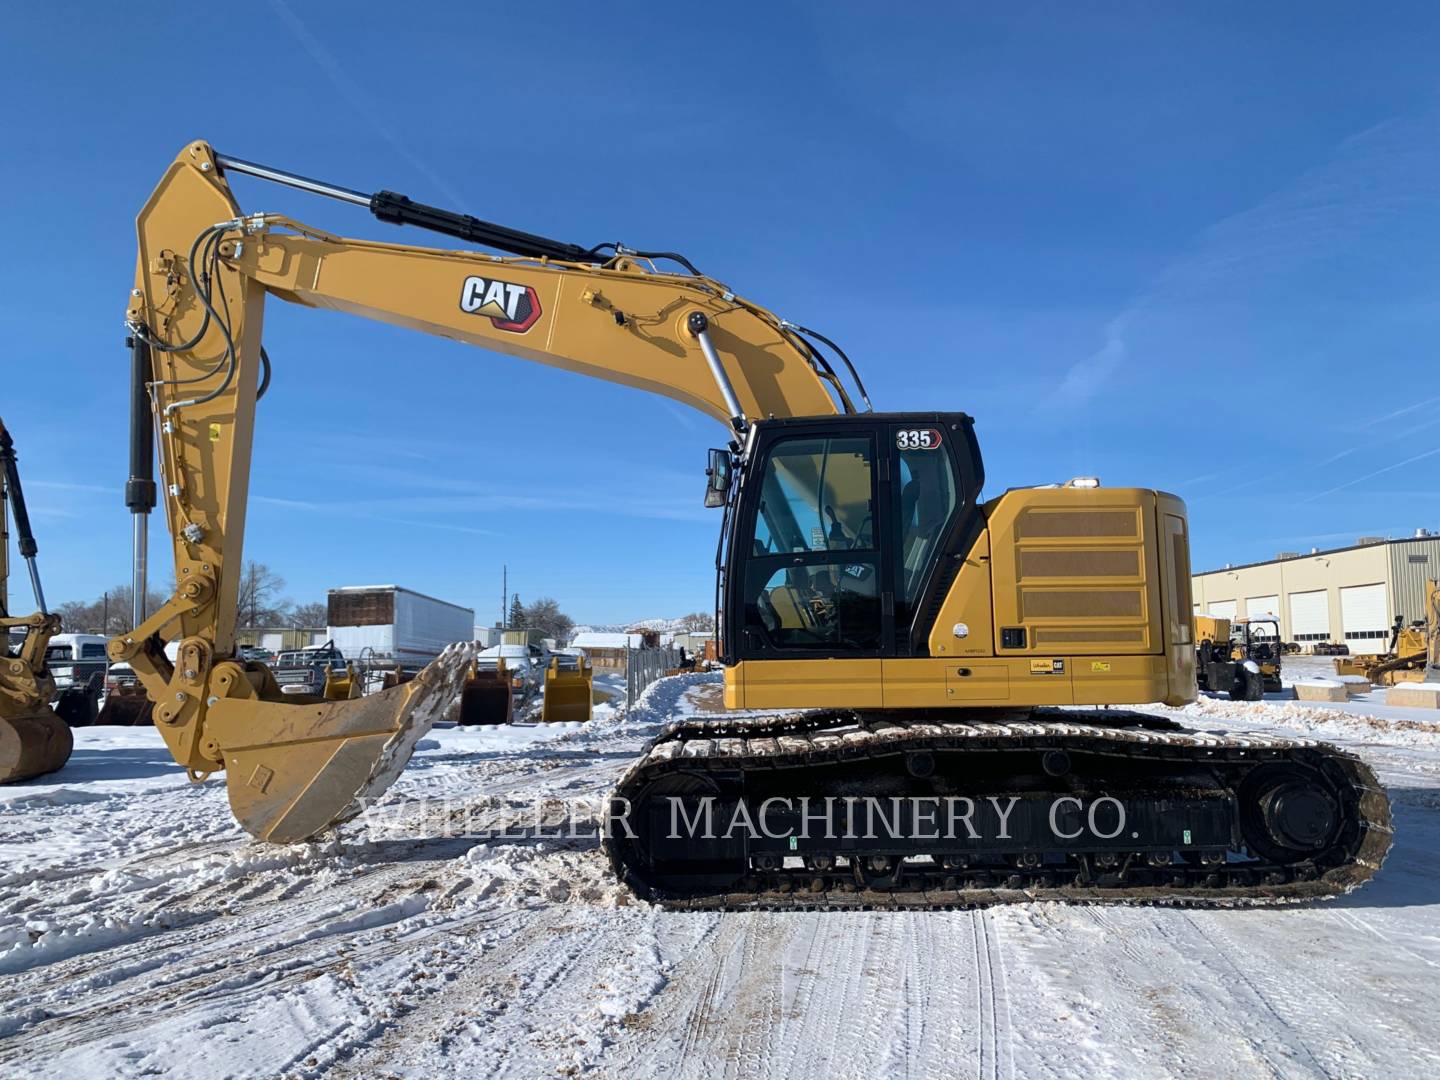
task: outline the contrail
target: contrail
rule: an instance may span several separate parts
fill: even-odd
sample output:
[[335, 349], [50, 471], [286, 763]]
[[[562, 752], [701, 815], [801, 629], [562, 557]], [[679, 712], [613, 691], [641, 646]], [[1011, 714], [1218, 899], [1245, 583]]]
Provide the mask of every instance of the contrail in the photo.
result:
[[1440, 396], [1436, 396], [1389, 413], [1369, 421], [1360, 426], [1360, 430], [1364, 430], [1385, 422], [1440, 402]]
[[1301, 501], [1298, 505], [1302, 505], [1357, 485], [1382, 475], [1414, 463], [1440, 454], [1440, 446], [1399, 462], [1395, 463], [1312, 496]]

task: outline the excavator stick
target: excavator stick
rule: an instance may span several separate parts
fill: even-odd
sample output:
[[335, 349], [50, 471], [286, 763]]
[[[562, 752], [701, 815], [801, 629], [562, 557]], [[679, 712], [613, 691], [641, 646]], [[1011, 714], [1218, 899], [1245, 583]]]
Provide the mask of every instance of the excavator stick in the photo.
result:
[[584, 656], [574, 658], [554, 656], [546, 669], [542, 713], [542, 722], [587, 722], [591, 719], [593, 699], [593, 670]]
[[461, 726], [478, 725], [505, 725], [513, 721], [513, 695], [509, 672], [503, 659], [497, 659], [495, 668], [483, 668], [473, 664], [463, 687], [458, 721]]
[[233, 697], [216, 702], [207, 719], [207, 731], [218, 743], [227, 775], [229, 799], [233, 814], [245, 830], [260, 840], [279, 843], [299, 842], [355, 816], [390, 786], [404, 768], [418, 742], [459, 693], [474, 653], [471, 645], [451, 645], [411, 681], [363, 698], [333, 701], [319, 699], [299, 704]]

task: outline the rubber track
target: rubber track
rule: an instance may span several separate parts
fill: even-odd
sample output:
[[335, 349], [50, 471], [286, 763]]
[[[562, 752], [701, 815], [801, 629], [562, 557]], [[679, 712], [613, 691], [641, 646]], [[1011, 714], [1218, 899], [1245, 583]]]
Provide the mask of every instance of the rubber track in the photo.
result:
[[[1349, 781], [1360, 820], [1358, 838], [1346, 860], [1316, 876], [1276, 864], [1254, 863], [1220, 873], [1178, 868], [1164, 884], [1104, 883], [1077, 884], [1074, 868], [1018, 871], [1010, 874], [918, 868], [898, 888], [881, 890], [859, 888], [842, 867], [824, 876], [804, 869], [751, 873], [752, 890], [704, 895], [669, 895], [649, 887], [607, 837], [604, 846], [615, 874], [643, 899], [676, 909], [946, 909], [1040, 900], [1218, 906], [1246, 906], [1315, 900], [1344, 894], [1366, 883], [1378, 872], [1390, 847], [1393, 829], [1389, 799], [1370, 767], [1355, 755], [1318, 740], [1193, 732], [1155, 715], [1110, 709], [1083, 714], [1088, 722], [1076, 722], [1074, 712], [1043, 710], [990, 712], [991, 719], [910, 719], [890, 714], [826, 711], [671, 722], [619, 780], [612, 797], [634, 798], [656, 776], [681, 771], [768, 769], [884, 757], [912, 749], [1067, 749], [1179, 762], [1201, 753], [1206, 761], [1260, 762], [1325, 759], [1337, 765]], [[956, 887], [938, 886], [947, 877]]]

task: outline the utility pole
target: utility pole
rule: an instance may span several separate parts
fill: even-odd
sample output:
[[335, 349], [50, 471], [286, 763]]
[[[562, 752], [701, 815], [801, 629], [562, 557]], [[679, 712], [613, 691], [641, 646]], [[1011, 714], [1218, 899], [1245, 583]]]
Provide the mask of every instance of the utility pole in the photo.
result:
[[500, 611], [501, 617], [499, 625], [503, 629], [508, 629], [508, 565], [502, 565], [502, 602]]

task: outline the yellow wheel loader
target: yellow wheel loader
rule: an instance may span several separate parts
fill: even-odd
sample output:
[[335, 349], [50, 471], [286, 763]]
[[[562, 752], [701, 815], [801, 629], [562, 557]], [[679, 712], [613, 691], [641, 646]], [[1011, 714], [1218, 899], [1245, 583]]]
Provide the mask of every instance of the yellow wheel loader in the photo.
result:
[[[61, 617], [47, 612], [36, 560], [38, 549], [29, 521], [12, 436], [0, 420], [0, 635], [0, 746], [0, 783], [18, 782], [59, 770], [70, 757], [74, 741], [69, 727], [50, 706], [57, 690], [46, 663], [46, 651], [50, 638], [61, 631]], [[9, 606], [8, 579], [10, 541], [7, 523], [7, 505], [14, 518], [19, 551], [27, 565], [38, 612], [27, 616], [12, 616]], [[23, 640], [13, 644], [13, 633], [23, 633]]]
[[[472, 657], [457, 649], [402, 686], [356, 701], [304, 702], [280, 695], [264, 666], [236, 654], [235, 613], [256, 402], [269, 373], [260, 329], [268, 300], [341, 311], [657, 393], [696, 408], [722, 424], [727, 444], [711, 451], [704, 502], [722, 512], [718, 607], [727, 717], [673, 723], [656, 734], [614, 790], [606, 849], [616, 875], [641, 896], [676, 906], [950, 906], [1018, 896], [1236, 902], [1335, 894], [1369, 879], [1390, 844], [1389, 800], [1356, 757], [1316, 743], [1188, 733], [1166, 719], [1111, 707], [1153, 702], [1182, 705], [1196, 698], [1186, 510], [1175, 495], [1084, 480], [982, 496], [984, 471], [972, 418], [960, 411], [874, 412], [851, 360], [831, 339], [752, 303], [678, 253], [554, 241], [381, 191], [367, 194], [222, 154], [198, 141], [182, 148], [139, 213], [137, 270], [127, 307], [137, 421], [129, 502], [139, 524], [153, 499], [148, 440], [154, 427], [178, 590], [163, 607], [110, 645], [113, 659], [130, 661], [155, 706], [155, 723], [174, 755], [197, 779], [223, 770], [240, 824], [264, 840], [301, 840], [343, 819], [397, 775], [420, 733], [459, 693]], [[460, 251], [342, 237], [278, 214], [241, 211], [229, 184], [243, 174], [366, 209], [380, 221], [458, 239]]]

